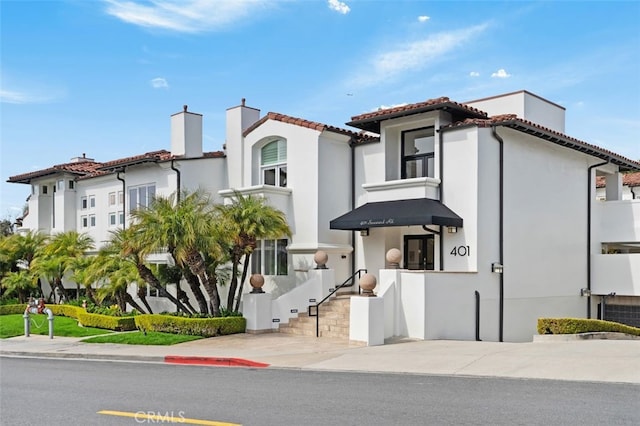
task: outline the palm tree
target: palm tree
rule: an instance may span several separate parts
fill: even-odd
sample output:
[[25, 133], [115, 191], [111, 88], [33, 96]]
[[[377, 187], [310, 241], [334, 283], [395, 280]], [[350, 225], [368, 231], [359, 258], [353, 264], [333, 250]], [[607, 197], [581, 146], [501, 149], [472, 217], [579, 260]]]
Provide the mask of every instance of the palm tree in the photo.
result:
[[[179, 266], [187, 266], [189, 271], [184, 274], [198, 302], [201, 312], [206, 313], [210, 311], [215, 316], [219, 316], [220, 299], [215, 279], [208, 274], [203, 253], [215, 251], [216, 241], [218, 236], [214, 234], [214, 227], [216, 220], [213, 207], [208, 197], [203, 191], [199, 190], [194, 192], [183, 191], [179, 200], [175, 202], [176, 195], [168, 197], [156, 196], [148, 208], [136, 210], [132, 214], [146, 234], [146, 239], [152, 241], [155, 248], [166, 248]], [[204, 287], [210, 299], [208, 307], [199, 285]], [[199, 284], [189, 278], [189, 272], [198, 278]]]
[[93, 248], [94, 242], [92, 238], [86, 234], [75, 231], [66, 231], [53, 236], [48, 244], [42, 250], [42, 256], [37, 261], [36, 270], [46, 276], [52, 284], [52, 290], [57, 287], [62, 295], [66, 294], [62, 281], [63, 278], [66, 274], [73, 273], [73, 269], [79, 259], [83, 257], [87, 251]]
[[[128, 292], [128, 285], [132, 282], [141, 282], [136, 268], [132, 263], [121, 257], [116, 255], [107, 248], [94, 257], [87, 269], [87, 277], [95, 282], [101, 282], [102, 284], [97, 291], [97, 298], [101, 303], [106, 299], [111, 299], [115, 300], [121, 312], [126, 312], [126, 307], [127, 303], [140, 312], [145, 313], [145, 311], [139, 306]], [[153, 313], [149, 308], [148, 313]]]
[[[287, 223], [284, 213], [268, 205], [264, 198], [251, 195], [245, 196], [236, 190], [232, 204], [216, 206], [226, 225], [231, 230], [233, 237], [233, 242], [230, 249], [230, 254], [232, 265], [232, 272], [227, 304], [228, 309], [232, 310], [234, 298], [236, 298], [236, 304], [234, 310], [238, 311], [242, 295], [243, 287], [249, 268], [250, 257], [256, 246], [258, 240], [280, 238], [284, 236], [291, 236], [291, 231]], [[240, 263], [244, 256], [244, 262], [239, 290], [238, 287], [238, 271]]]
[[110, 241], [106, 248], [107, 250], [118, 253], [125, 260], [133, 264], [137, 271], [139, 276], [146, 284], [150, 285], [157, 290], [160, 296], [168, 298], [178, 309], [188, 313], [193, 313], [188, 308], [172, 295], [166, 291], [158, 279], [144, 262], [145, 258], [151, 252], [154, 245], [139, 224], [135, 224], [125, 229], [119, 229], [112, 232]]
[[32, 274], [25, 270], [21, 270], [18, 272], [10, 272], [2, 278], [1, 286], [7, 295], [15, 294], [18, 298], [20, 303], [26, 303], [29, 296], [37, 289], [37, 285], [34, 282], [34, 278]]

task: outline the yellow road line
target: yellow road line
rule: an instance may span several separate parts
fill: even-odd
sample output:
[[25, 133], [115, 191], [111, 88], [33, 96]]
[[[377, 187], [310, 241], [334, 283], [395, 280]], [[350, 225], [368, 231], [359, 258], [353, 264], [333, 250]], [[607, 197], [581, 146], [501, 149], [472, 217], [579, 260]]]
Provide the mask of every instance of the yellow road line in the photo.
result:
[[102, 410], [97, 412], [97, 414], [111, 415], [116, 416], [135, 418], [137, 420], [152, 420], [156, 422], [176, 423], [183, 424], [204, 425], [213, 426], [241, 426], [241, 424], [224, 422], [205, 420], [186, 418], [181, 415], [175, 415], [171, 412], [167, 412], [166, 415], [158, 414], [150, 414], [144, 411], [134, 412], [127, 412], [107, 410]]

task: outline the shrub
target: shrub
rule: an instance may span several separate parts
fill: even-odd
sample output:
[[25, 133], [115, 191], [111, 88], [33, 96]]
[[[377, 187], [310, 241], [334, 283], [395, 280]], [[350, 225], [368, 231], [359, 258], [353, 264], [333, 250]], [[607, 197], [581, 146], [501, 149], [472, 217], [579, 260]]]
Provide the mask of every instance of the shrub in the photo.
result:
[[47, 308], [50, 308], [54, 315], [58, 315], [73, 318], [78, 319], [80, 314], [86, 312], [84, 308], [66, 304], [60, 305], [53, 304], [51, 305], [46, 305]]
[[640, 336], [640, 328], [633, 327], [614, 322], [594, 319], [566, 318], [538, 318], [537, 330], [539, 334], [573, 334], [593, 332], [617, 332]]
[[20, 314], [24, 313], [26, 306], [26, 304], [13, 304], [11, 305], [0, 305], [0, 315]]
[[239, 333], [243, 333], [246, 328], [246, 319], [242, 317], [191, 318], [187, 318], [175, 316], [151, 314], [135, 316], [135, 323], [138, 329], [148, 331], [152, 331], [191, 335], [207, 337], [212, 337]]
[[12, 297], [6, 297], [6, 299], [3, 295], [3, 297], [0, 297], [0, 305], [10, 305], [19, 304], [19, 302], [18, 298]]
[[136, 329], [136, 324], [133, 317], [116, 317], [105, 315], [88, 313], [83, 311], [79, 314], [78, 319], [83, 326], [92, 327], [117, 331], [130, 331]]

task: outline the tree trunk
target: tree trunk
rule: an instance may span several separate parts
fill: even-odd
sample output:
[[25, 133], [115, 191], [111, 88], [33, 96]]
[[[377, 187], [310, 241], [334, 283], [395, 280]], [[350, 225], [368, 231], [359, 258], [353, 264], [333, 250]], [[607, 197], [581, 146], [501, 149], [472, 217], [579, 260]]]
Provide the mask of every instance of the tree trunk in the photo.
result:
[[[139, 312], [143, 314], [146, 312], [137, 304], [133, 298], [129, 293], [125, 291], [123, 297], [124, 295], [124, 301], [130, 305]], [[152, 313], [150, 310], [148, 313]], [[126, 306], [125, 304], [125, 308], [126, 310]]]
[[146, 289], [147, 288], [138, 286], [137, 293], [138, 296], [144, 305], [147, 309], [148, 314], [153, 314], [153, 312], [146, 298]]
[[[195, 314], [196, 310], [190, 303], [188, 295], [182, 289], [178, 287], [177, 290], [177, 296], [180, 301], [192, 311], [193, 311]], [[206, 302], [205, 300], [205, 307], [207, 307]]]
[[95, 294], [93, 290], [90, 285], [85, 287], [86, 291], [86, 295], [89, 300], [95, 305], [99, 305], [98, 304], [96, 300]]
[[242, 275], [238, 292], [238, 294], [234, 311], [238, 313], [243, 292], [243, 288], [246, 278], [248, 271], [250, 260], [251, 253], [247, 253], [246, 255], [245, 253], [244, 265]]
[[186, 261], [192, 273], [197, 276], [201, 283], [204, 287], [210, 299], [211, 314], [215, 317], [220, 317], [220, 299], [216, 283], [212, 284], [206, 272], [206, 269], [204, 261], [200, 253], [196, 251], [192, 251], [187, 256]]
[[169, 299], [173, 303], [177, 306], [177, 308], [192, 315], [192, 311], [187, 309], [181, 302], [172, 295], [166, 291], [166, 289], [161, 285], [159, 281], [155, 276], [150, 269], [143, 264], [137, 264], [136, 266], [139, 274], [142, 279], [149, 285], [157, 289], [160, 295]]
[[191, 272], [189, 268], [183, 268], [183, 274], [198, 304], [200, 312], [204, 314], [209, 314], [208, 304], [206, 299], [201, 289], [199, 279]]
[[240, 262], [242, 255], [237, 253], [236, 249], [232, 254], [232, 273], [227, 300], [227, 310], [233, 310], [233, 304], [238, 283], [238, 276], [237, 278], [238, 270], [238, 266]]

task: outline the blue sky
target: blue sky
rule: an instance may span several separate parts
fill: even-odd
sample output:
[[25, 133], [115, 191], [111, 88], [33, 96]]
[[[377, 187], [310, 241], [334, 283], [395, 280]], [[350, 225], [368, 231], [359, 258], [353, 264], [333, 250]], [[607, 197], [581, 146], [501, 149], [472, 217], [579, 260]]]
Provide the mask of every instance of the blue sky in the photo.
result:
[[525, 89], [566, 107], [566, 134], [634, 159], [640, 159], [640, 1], [605, 1], [362, 1], [314, 0], [300, 1], [112, 0], [22, 1], [0, 0], [0, 152], [0, 218], [17, 217], [29, 192], [28, 186], [6, 183], [7, 177], [64, 163], [83, 153], [100, 162], [170, 147], [169, 116], [189, 104], [189, 110], [204, 114], [204, 150], [220, 150], [224, 141], [224, 112], [245, 97], [249, 106], [343, 127], [351, 116], [383, 107], [446, 96], [459, 102]]

